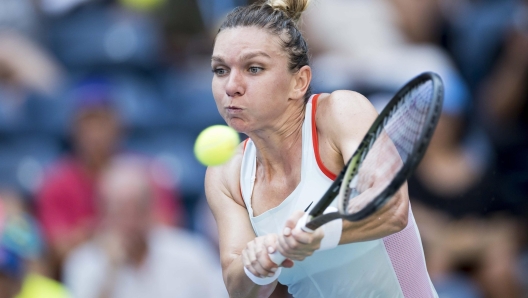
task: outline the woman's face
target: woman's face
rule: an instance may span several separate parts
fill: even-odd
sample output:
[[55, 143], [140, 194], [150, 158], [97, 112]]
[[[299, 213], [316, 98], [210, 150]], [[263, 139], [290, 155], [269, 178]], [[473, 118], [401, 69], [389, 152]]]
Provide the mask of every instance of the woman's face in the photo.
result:
[[280, 38], [269, 33], [266, 30], [254, 27], [237, 27], [223, 30], [218, 34], [214, 48], [211, 63], [214, 74], [212, 82], [213, 95], [220, 113], [228, 125], [240, 132], [245, 133], [278, 125], [287, 108], [295, 84], [294, 75], [288, 70], [288, 54], [282, 49]]

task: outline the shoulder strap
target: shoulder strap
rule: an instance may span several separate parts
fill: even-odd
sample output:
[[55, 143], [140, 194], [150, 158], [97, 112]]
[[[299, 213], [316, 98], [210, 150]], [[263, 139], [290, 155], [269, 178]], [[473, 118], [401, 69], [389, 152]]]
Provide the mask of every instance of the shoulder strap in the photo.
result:
[[334, 173], [327, 169], [325, 165], [324, 165], [320, 156], [318, 138], [316, 122], [316, 115], [317, 105], [320, 94], [318, 94], [313, 97], [312, 104], [312, 113], [311, 117], [312, 117], [311, 121], [312, 127], [312, 139], [314, 152], [317, 163], [320, 169], [329, 179], [334, 180], [338, 177]]

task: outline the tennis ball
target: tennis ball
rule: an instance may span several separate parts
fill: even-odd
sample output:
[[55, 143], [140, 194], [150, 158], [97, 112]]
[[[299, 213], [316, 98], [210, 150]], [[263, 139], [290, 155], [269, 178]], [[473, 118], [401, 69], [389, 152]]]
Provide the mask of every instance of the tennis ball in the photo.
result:
[[120, 0], [121, 4], [126, 7], [140, 11], [148, 11], [153, 10], [161, 6], [165, 1], [166, 0]]
[[239, 134], [231, 127], [224, 125], [215, 125], [207, 128], [200, 133], [196, 140], [194, 147], [194, 152], [197, 159], [205, 166], [213, 166], [220, 165], [228, 161], [234, 154], [236, 148], [240, 142]]

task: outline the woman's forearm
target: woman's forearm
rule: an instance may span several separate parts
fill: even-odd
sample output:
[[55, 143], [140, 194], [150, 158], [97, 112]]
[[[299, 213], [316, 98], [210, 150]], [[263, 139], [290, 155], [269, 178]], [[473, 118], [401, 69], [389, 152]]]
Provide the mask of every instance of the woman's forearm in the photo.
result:
[[247, 277], [243, 269], [242, 257], [238, 255], [227, 267], [224, 271], [224, 278], [227, 289], [231, 298], [266, 298], [270, 296], [274, 290], [277, 284], [277, 281], [265, 286], [260, 286], [256, 284]]
[[406, 183], [394, 196], [387, 201], [383, 207], [374, 214], [360, 221], [352, 222], [344, 220], [342, 235], [339, 244], [343, 244], [366, 241], [382, 238], [398, 232], [402, 230], [407, 226], [409, 205]]

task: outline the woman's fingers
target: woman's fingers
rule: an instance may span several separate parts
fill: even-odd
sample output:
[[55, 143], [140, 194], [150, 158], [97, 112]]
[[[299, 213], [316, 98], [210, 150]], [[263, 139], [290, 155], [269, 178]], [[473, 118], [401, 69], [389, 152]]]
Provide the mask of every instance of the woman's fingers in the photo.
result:
[[268, 255], [270, 248], [274, 249], [275, 245], [276, 247], [275, 240], [273, 240], [277, 238], [269, 235], [264, 237], [259, 237], [252, 241], [248, 243], [246, 249], [242, 253], [243, 263], [246, 268], [254, 275], [258, 277], [266, 277], [273, 276], [278, 269], [277, 265], [270, 260]]
[[286, 236], [290, 236], [292, 231], [293, 230], [294, 230], [299, 220], [299, 219], [303, 217], [304, 213], [303, 211], [296, 211], [287, 220], [285, 224], [285, 226], [283, 230], [283, 235]]
[[300, 261], [305, 259], [304, 258], [312, 254], [314, 250], [310, 248], [310, 245], [298, 242], [294, 237], [290, 235], [291, 236], [286, 236], [280, 237], [278, 242], [279, 244], [278, 248], [280, 253], [286, 257], [291, 259]]
[[294, 260], [303, 260], [308, 256], [312, 255], [314, 251], [320, 247], [320, 242], [324, 235], [323, 229], [319, 229], [311, 233], [306, 232], [299, 228], [295, 228], [298, 224], [299, 220], [303, 217], [305, 213], [301, 211], [297, 211], [286, 222], [282, 237], [279, 237], [277, 249], [285, 256]]

